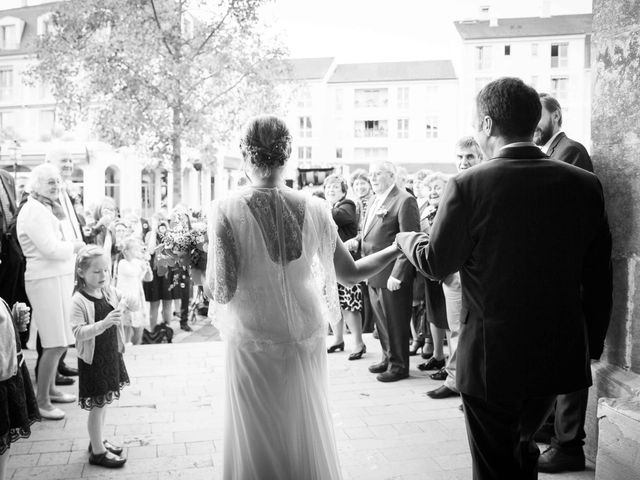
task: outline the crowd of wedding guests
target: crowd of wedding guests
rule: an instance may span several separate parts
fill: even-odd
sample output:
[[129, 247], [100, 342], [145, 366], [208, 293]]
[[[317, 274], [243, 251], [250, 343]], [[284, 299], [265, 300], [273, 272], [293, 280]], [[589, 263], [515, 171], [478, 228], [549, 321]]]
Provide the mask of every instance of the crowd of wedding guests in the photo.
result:
[[[2, 360], [0, 376], [0, 479], [4, 478], [8, 450], [11, 443], [30, 434], [30, 424], [40, 419], [62, 420], [65, 413], [54, 404], [79, 402], [83, 408], [98, 412], [119, 395], [119, 389], [129, 381], [125, 374], [108, 367], [127, 344], [154, 343], [163, 332], [169, 342], [173, 333], [169, 325], [176, 316], [182, 329], [189, 330], [189, 312], [192, 289], [188, 269], [177, 265], [161, 273], [154, 259], [156, 249], [169, 229], [178, 225], [190, 227], [191, 213], [178, 206], [173, 212], [159, 211], [150, 219], [142, 218], [132, 211], [120, 212], [113, 198], [106, 197], [93, 209], [85, 209], [71, 182], [74, 165], [70, 152], [57, 147], [48, 153], [44, 163], [34, 168], [24, 189], [17, 193], [12, 175], [0, 170], [0, 208], [2, 231], [0, 258], [0, 330], [0, 356]], [[102, 439], [94, 445], [90, 462], [105, 466], [122, 466], [117, 457], [118, 447], [105, 448]], [[25, 348], [36, 349], [38, 354], [35, 370], [35, 393], [21, 352]], [[82, 293], [81, 284], [92, 294], [91, 300], [110, 299], [94, 309], [72, 300]], [[74, 344], [78, 352], [80, 370], [65, 362], [66, 350]], [[130, 309], [114, 303], [111, 290], [128, 293]], [[64, 392], [57, 387], [75, 383], [75, 376], [80, 376], [79, 396]], [[104, 422], [104, 414], [90, 413], [90, 432]], [[113, 310], [118, 310], [117, 321], [107, 315]], [[86, 385], [100, 385], [97, 392]], [[101, 261], [92, 262], [97, 251]], [[87, 328], [87, 324], [97, 324], [100, 328]], [[91, 364], [100, 378], [91, 373]], [[101, 311], [106, 315], [96, 318]], [[83, 347], [88, 341], [92, 347]]]
[[[0, 479], [4, 478], [10, 443], [30, 434], [30, 424], [41, 419], [60, 420], [65, 414], [53, 404], [80, 401], [81, 407], [91, 411], [89, 421], [91, 463], [113, 468], [123, 465], [122, 450], [101, 437], [105, 407], [129, 381], [121, 358], [124, 345], [142, 343], [144, 331], [155, 332], [158, 326], [171, 323], [176, 304], [181, 327], [188, 331], [187, 317], [191, 292], [188, 270], [179, 267], [161, 275], [153, 255], [171, 225], [190, 223], [188, 212], [157, 213], [150, 219], [141, 218], [132, 211], [119, 212], [114, 199], [106, 198], [89, 214], [69, 191], [73, 162], [68, 152], [54, 151], [32, 173], [27, 190], [17, 197], [12, 176], [0, 170], [0, 206], [2, 237], [0, 256], [0, 406]], [[426, 394], [434, 400], [460, 395], [456, 385], [456, 352], [463, 308], [461, 277], [457, 271], [437, 281], [417, 271], [405, 255], [377, 275], [355, 286], [338, 285], [342, 319], [330, 327], [335, 338], [327, 353], [345, 351], [345, 330], [351, 334], [349, 360], [359, 360], [368, 353], [362, 334], [372, 332], [382, 345], [382, 357], [368, 369], [380, 382], [394, 382], [409, 377], [409, 356], [420, 354], [425, 361], [417, 367], [443, 384]], [[371, 164], [369, 170], [357, 170], [347, 178], [337, 174], [328, 175], [319, 194], [329, 203], [339, 236], [355, 260], [393, 244], [400, 232], [422, 232], [429, 236], [451, 174], [424, 169], [409, 175], [406, 170], [387, 160]], [[584, 469], [584, 425], [587, 390], [557, 397], [554, 412], [538, 437], [552, 445], [540, 458], [539, 470], [553, 472]], [[553, 159], [592, 171], [591, 161], [584, 147], [562, 133], [562, 111], [556, 99], [541, 93], [542, 114], [534, 139], [542, 151]], [[474, 137], [463, 137], [454, 145], [452, 158], [458, 173], [475, 167], [486, 160]], [[67, 347], [77, 345], [80, 370], [80, 397], [60, 391], [56, 386], [72, 384], [79, 370], [64, 363]], [[38, 350], [35, 394], [21, 351], [27, 346]], [[129, 293], [128, 308], [119, 308], [124, 300], [113, 291]], [[122, 338], [111, 329], [112, 335], [104, 335], [113, 325], [122, 325]], [[94, 366], [110, 364], [109, 371]]]

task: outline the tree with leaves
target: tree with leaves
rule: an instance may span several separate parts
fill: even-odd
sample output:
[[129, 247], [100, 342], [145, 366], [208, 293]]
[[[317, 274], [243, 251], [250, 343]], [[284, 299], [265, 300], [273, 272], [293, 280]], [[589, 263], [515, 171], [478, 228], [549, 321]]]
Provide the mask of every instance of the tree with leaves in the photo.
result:
[[37, 50], [38, 62], [29, 74], [34, 79], [46, 80], [56, 97], [58, 118], [66, 129], [89, 120], [97, 137], [115, 147], [134, 146], [172, 165], [174, 204], [182, 198], [181, 166], [185, 146], [209, 153], [214, 145], [224, 144], [249, 116], [266, 111], [277, 111], [277, 85], [284, 76], [283, 48], [260, 20], [260, 8], [265, 0], [69, 0], [56, 5], [52, 14], [50, 33], [40, 38]]

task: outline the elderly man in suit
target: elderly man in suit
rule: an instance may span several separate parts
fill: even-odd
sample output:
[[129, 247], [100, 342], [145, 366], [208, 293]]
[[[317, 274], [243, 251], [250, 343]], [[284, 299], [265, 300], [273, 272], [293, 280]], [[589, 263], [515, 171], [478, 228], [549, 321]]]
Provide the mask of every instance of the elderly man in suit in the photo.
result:
[[[539, 460], [539, 471], [553, 473], [585, 470], [585, 460], [583, 446], [586, 435], [584, 429], [588, 399], [588, 389], [582, 389], [578, 391], [557, 396], [553, 412], [536, 435], [535, 439], [544, 443], [550, 443], [550, 447], [544, 451]], [[562, 131], [562, 112], [560, 104], [555, 98], [545, 93], [541, 93], [540, 98], [542, 109], [542, 114], [534, 135], [534, 142], [553, 160], [562, 161], [593, 172], [592, 162], [586, 148], [581, 144], [568, 138]]]
[[[382, 382], [393, 382], [409, 377], [409, 346], [413, 280], [415, 272], [413, 267], [407, 259], [401, 256], [396, 262], [390, 264], [385, 270], [368, 280], [368, 289], [377, 329], [382, 348], [382, 358], [380, 362], [369, 367], [369, 372], [378, 374], [377, 379]], [[415, 198], [405, 190], [397, 187], [395, 166], [389, 161], [372, 164], [369, 177], [375, 196], [367, 210], [361, 238], [361, 249], [363, 256], [369, 255], [385, 248], [392, 244], [397, 233], [404, 232], [419, 231], [420, 227], [418, 207]]]
[[434, 278], [443, 278], [459, 269], [463, 288], [462, 322], [458, 347], [457, 387], [461, 391], [473, 463], [474, 479], [536, 479], [539, 450], [532, 437], [545, 419], [557, 395], [586, 388], [592, 383], [589, 358], [598, 359], [602, 351], [612, 303], [611, 240], [600, 182], [595, 175], [562, 162], [550, 161], [531, 140], [542, 110], [537, 92], [517, 78], [501, 78], [486, 85], [476, 97], [475, 137], [488, 161], [450, 179], [428, 241], [423, 234], [398, 234], [396, 243], [420, 271]]

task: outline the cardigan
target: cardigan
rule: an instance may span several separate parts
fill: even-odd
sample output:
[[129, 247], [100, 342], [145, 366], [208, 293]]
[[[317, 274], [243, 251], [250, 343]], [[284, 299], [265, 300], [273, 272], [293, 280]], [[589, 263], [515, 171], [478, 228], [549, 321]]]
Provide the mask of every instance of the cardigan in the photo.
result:
[[55, 217], [50, 208], [30, 197], [20, 211], [17, 218], [17, 233], [19, 242], [27, 262], [25, 277], [26, 281], [74, 274], [74, 240], [65, 241], [63, 237], [60, 220]]
[[[95, 337], [101, 334], [100, 326], [95, 321], [95, 309], [94, 303], [78, 291], [73, 294], [70, 322], [76, 341], [77, 356], [88, 364], [92, 364], [95, 348]], [[107, 299], [108, 303], [116, 309], [122, 303], [124, 308], [130, 311], [136, 311], [140, 309], [140, 303], [134, 296], [128, 295], [123, 295], [112, 286], [102, 290], [103, 295]], [[117, 327], [118, 335], [118, 352], [124, 353], [124, 330], [122, 324]]]

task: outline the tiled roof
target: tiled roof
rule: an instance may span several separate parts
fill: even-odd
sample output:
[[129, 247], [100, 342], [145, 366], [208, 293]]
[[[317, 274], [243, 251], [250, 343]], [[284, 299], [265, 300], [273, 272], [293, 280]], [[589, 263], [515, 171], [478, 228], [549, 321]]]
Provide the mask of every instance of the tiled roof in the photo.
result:
[[491, 27], [488, 20], [456, 21], [454, 24], [463, 40], [503, 38], [549, 36], [584, 34], [591, 34], [593, 14], [576, 14], [574, 15], [567, 15], [544, 17], [510, 18], [498, 19], [497, 26]]
[[437, 60], [433, 61], [421, 61], [399, 62], [344, 64], [338, 65], [335, 71], [329, 80], [330, 83], [393, 81], [430, 80], [455, 79], [456, 75], [452, 62], [449, 60]]
[[36, 45], [37, 35], [37, 18], [46, 13], [54, 11], [56, 6], [61, 2], [53, 2], [40, 5], [4, 10], [0, 10], [0, 19], [9, 16], [19, 18], [25, 22], [24, 28], [19, 48], [10, 50], [0, 50], [0, 57], [33, 53]]
[[334, 61], [334, 57], [326, 57], [324, 58], [309, 58], [289, 59], [285, 61], [288, 67], [287, 78], [290, 80], [321, 80], [325, 77]]

